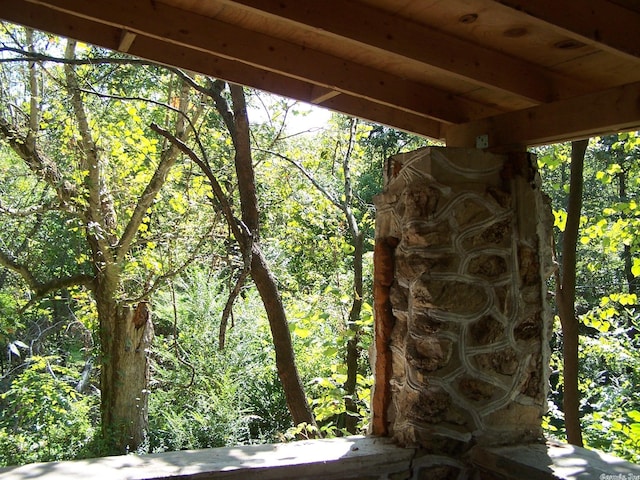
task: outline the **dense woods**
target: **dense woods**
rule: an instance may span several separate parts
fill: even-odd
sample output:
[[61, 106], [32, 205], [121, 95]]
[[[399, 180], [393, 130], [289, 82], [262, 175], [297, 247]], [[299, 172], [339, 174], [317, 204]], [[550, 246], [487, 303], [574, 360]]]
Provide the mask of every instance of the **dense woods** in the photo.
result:
[[[319, 129], [307, 129], [307, 108], [295, 102], [5, 23], [0, 30], [0, 356], [0, 465], [138, 451], [153, 452], [367, 432], [372, 374], [367, 355], [372, 339], [373, 196], [380, 191], [382, 163], [388, 156], [428, 144], [425, 139], [335, 114]], [[578, 330], [578, 414], [585, 444], [640, 462], [640, 402], [634, 392], [640, 378], [637, 293], [640, 268], [637, 233], [640, 228], [640, 134], [627, 133], [590, 140], [584, 159], [582, 209], [578, 222], [574, 304]], [[556, 219], [556, 255], [560, 266], [568, 256], [564, 238], [570, 199], [571, 145], [554, 145], [537, 149], [542, 176]], [[552, 341], [551, 389], [545, 426], [549, 434], [565, 440], [563, 339], [559, 316]], [[559, 275], [549, 283], [550, 300], [555, 309], [558, 287]]]

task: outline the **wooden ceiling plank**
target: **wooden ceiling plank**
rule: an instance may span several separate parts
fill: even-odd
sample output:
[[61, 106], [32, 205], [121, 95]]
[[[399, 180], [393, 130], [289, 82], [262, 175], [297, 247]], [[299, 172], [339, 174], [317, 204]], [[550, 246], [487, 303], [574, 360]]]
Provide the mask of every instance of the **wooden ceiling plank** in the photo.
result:
[[445, 124], [426, 117], [413, 114], [394, 109], [382, 104], [372, 104], [356, 97], [341, 95], [328, 99], [321, 106], [366, 120], [438, 140], [442, 138], [442, 134]]
[[[266, 91], [308, 103], [318, 99], [319, 92], [318, 87], [296, 79], [271, 72], [267, 72], [235, 61], [213, 56], [205, 52], [194, 50], [186, 50], [178, 45], [167, 43], [142, 35], [137, 35], [135, 39], [129, 46], [129, 54], [162, 64], [170, 65]], [[18, 7], [15, 0], [0, 0], [0, 17], [12, 22], [90, 43], [114, 50], [120, 46], [123, 33], [119, 28], [75, 17], [71, 18], [67, 14], [38, 5], [23, 2]], [[412, 114], [383, 105], [372, 105], [364, 99], [340, 95], [330, 98], [325, 89], [325, 107], [344, 113], [400, 129], [410, 131], [432, 138], [440, 138], [442, 127], [440, 122], [416, 114]]]
[[0, 0], [0, 19], [58, 35], [97, 45], [117, 51], [121, 43], [124, 31], [119, 28], [93, 22], [81, 21], [74, 17], [41, 6], [30, 4], [22, 0], [17, 1], [11, 0]]
[[628, 59], [640, 62], [640, 13], [605, 0], [537, 0], [533, 1], [517, 0], [494, 0], [501, 4], [528, 15], [530, 19], [538, 21], [579, 41], [596, 46], [607, 51], [623, 55]]
[[290, 98], [311, 104], [317, 104], [319, 95], [325, 97], [320, 106], [363, 119], [437, 139], [441, 138], [443, 127], [441, 122], [419, 115], [413, 114], [381, 104], [374, 104], [364, 99], [326, 90], [321, 93], [318, 87], [296, 79], [271, 72], [266, 72], [260, 69], [198, 51], [189, 51], [187, 55], [180, 46], [172, 44], [162, 44], [156, 39], [140, 35], [133, 44], [131, 53], [140, 56], [145, 52], [162, 51], [162, 59], [157, 60], [166, 63], [171, 63], [186, 69]]
[[332, 36], [341, 41], [350, 41], [375, 47], [384, 54], [391, 54], [427, 64], [451, 75], [484, 86], [501, 89], [541, 103], [575, 91], [579, 86], [577, 82], [533, 64], [452, 36], [376, 9], [368, 8], [350, 1], [339, 0], [229, 0], [221, 0], [223, 4], [233, 8], [245, 7], [275, 19], [287, 19], [298, 27], [303, 26]]
[[83, 18], [106, 24], [139, 34], [243, 63], [368, 100], [419, 115], [425, 115], [437, 120], [452, 123], [462, 122], [499, 113], [498, 109], [452, 95], [448, 93], [420, 83], [403, 79], [392, 74], [371, 68], [258, 33], [195, 14], [157, 2], [132, 2], [128, 0], [111, 0], [106, 8], [103, 2], [87, 2], [83, 0], [31, 0], [30, 3], [38, 4]]
[[448, 146], [474, 147], [478, 135], [488, 135], [489, 149], [506, 149], [560, 142], [610, 133], [640, 129], [640, 81], [598, 92], [508, 113], [469, 123], [445, 127], [444, 136]]

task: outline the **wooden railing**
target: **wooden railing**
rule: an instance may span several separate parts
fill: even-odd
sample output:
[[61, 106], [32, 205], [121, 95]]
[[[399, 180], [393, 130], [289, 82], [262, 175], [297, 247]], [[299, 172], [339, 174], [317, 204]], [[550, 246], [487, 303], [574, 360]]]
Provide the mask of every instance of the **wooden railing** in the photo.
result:
[[0, 469], [0, 480], [55, 479], [110, 480], [133, 479], [143, 480], [176, 479], [241, 479], [245, 480], [308, 479], [322, 480], [355, 479], [389, 479], [440, 478], [435, 475], [425, 476], [426, 471], [440, 464], [455, 468], [465, 465], [476, 472], [474, 478], [514, 480], [529, 479], [545, 479], [640, 480], [640, 467], [599, 452], [554, 443], [502, 447], [483, 449], [476, 447], [467, 456], [464, 463], [412, 449], [396, 447], [388, 439], [356, 436], [345, 438], [301, 441], [284, 444], [258, 445], [163, 453], [139, 456], [132, 455], [63, 462], [40, 463]]

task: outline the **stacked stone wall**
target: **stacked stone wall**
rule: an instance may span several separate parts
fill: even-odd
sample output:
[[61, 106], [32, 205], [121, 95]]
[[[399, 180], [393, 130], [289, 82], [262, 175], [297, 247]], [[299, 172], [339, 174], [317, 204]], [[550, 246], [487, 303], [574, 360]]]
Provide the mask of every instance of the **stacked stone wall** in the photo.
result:
[[443, 148], [428, 148], [389, 159], [384, 193], [376, 199], [377, 214], [376, 241], [395, 246], [393, 254], [393, 278], [388, 288], [388, 303], [393, 316], [390, 338], [378, 342], [376, 360], [390, 363], [387, 384], [376, 383], [376, 389], [388, 389], [384, 415], [386, 431], [401, 445], [422, 447], [427, 455], [423, 461], [448, 470], [454, 479], [463, 467], [457, 460], [473, 445], [515, 444], [541, 439], [541, 418], [546, 408], [548, 313], [545, 304], [546, 287], [544, 279], [549, 271], [548, 214], [529, 155], [509, 157], [474, 150]]

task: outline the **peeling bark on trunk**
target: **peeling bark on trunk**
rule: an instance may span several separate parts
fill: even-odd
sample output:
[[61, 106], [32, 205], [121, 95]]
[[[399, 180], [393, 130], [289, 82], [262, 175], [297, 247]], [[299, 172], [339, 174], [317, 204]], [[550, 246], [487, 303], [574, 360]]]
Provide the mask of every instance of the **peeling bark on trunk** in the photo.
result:
[[375, 386], [372, 401], [372, 431], [374, 435], [384, 436], [388, 435], [388, 422], [387, 413], [391, 399], [390, 382], [392, 374], [392, 358], [389, 343], [395, 321], [390, 300], [390, 292], [395, 273], [395, 264], [394, 255], [395, 249], [398, 244], [398, 238], [376, 238], [374, 253], [374, 305], [375, 327]]
[[[153, 327], [147, 302], [140, 302], [135, 308], [120, 301], [122, 283], [121, 268], [141, 225], [144, 216], [164, 184], [170, 170], [177, 160], [178, 149], [172, 146], [164, 151], [150, 181], [146, 186], [125, 226], [123, 234], [118, 238], [115, 209], [106, 171], [107, 161], [93, 139], [88, 116], [83, 103], [80, 86], [73, 66], [68, 63], [65, 67], [65, 76], [75, 117], [81, 138], [83, 155], [81, 159], [88, 173], [84, 181], [86, 190], [84, 218], [87, 241], [91, 248], [95, 274], [94, 296], [98, 312], [100, 332], [102, 363], [101, 380], [101, 410], [103, 435], [113, 453], [123, 453], [136, 450], [142, 443], [147, 433], [148, 415], [148, 393], [147, 388], [149, 377], [148, 350], [153, 339]], [[187, 110], [189, 89], [183, 84], [179, 106], [183, 114]], [[184, 118], [180, 115], [175, 125], [179, 139], [185, 137]], [[67, 44], [65, 55], [67, 59], [75, 58], [75, 42], [70, 40]]]
[[[155, 170], [124, 227], [122, 235], [118, 237], [119, 226], [111, 186], [108, 166], [110, 159], [93, 137], [91, 114], [85, 107], [82, 90], [75, 68], [75, 41], [69, 39], [65, 49], [64, 82], [59, 85], [65, 88], [79, 140], [75, 158], [80, 166], [78, 173], [84, 183], [81, 187], [68, 180], [56, 161], [46, 155], [39, 143], [39, 104], [41, 96], [36, 75], [37, 63], [29, 62], [29, 127], [26, 134], [21, 133], [22, 129], [0, 118], [0, 135], [33, 172], [56, 193], [60, 209], [77, 218], [84, 226], [86, 240], [91, 251], [92, 275], [83, 273], [41, 282], [27, 264], [23, 264], [14, 256], [0, 250], [0, 265], [20, 275], [38, 299], [60, 289], [81, 285], [91, 290], [97, 307], [101, 345], [101, 410], [104, 439], [113, 453], [135, 450], [145, 438], [147, 427], [147, 386], [149, 374], [147, 352], [153, 338], [153, 328], [146, 302], [132, 306], [121, 301], [124, 291], [121, 272], [144, 218], [156, 198], [177, 158], [178, 149], [172, 146], [164, 151]], [[183, 114], [177, 117], [175, 124], [178, 139], [184, 139], [186, 135], [184, 115], [188, 110], [190, 89], [183, 85], [178, 108]], [[201, 106], [193, 108], [192, 119], [196, 119], [203, 110]], [[32, 52], [32, 35], [27, 32], [27, 42]], [[39, 229], [39, 218], [32, 231]], [[39, 213], [39, 209], [29, 213]]]
[[[148, 428], [148, 400], [149, 362], [148, 353], [154, 334], [151, 316], [146, 303], [140, 303], [135, 309], [111, 302], [99, 312], [100, 317], [103, 334], [103, 363], [101, 379], [102, 400], [101, 411], [104, 437], [108, 440], [114, 453], [133, 452], [144, 442]], [[110, 339], [105, 338], [110, 335]]]

